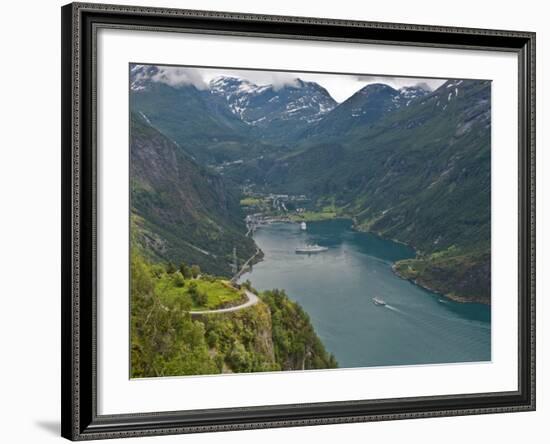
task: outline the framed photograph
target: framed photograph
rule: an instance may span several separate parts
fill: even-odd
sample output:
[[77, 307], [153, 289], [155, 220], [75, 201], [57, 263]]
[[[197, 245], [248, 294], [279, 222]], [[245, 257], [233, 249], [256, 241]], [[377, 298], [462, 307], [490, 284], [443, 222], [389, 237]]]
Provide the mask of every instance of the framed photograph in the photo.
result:
[[535, 409], [535, 34], [524, 32], [74, 3], [62, 7], [62, 436], [76, 440], [522, 411]]

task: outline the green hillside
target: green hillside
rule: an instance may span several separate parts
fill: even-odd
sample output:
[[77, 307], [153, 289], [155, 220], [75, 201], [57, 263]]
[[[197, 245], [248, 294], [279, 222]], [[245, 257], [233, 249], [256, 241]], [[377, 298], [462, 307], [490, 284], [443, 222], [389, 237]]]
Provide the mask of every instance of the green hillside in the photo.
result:
[[[131, 262], [131, 376], [135, 378], [144, 377], [230, 373], [335, 368], [337, 364], [333, 356], [328, 354], [314, 330], [307, 315], [297, 303], [293, 302], [281, 291], [268, 291], [260, 295], [260, 302], [247, 308], [229, 313], [203, 315], [193, 319], [188, 311], [205, 308], [213, 308], [208, 305], [216, 291], [225, 286], [224, 282], [211, 276], [203, 276], [199, 278], [185, 277], [177, 270], [157, 264], [152, 264], [134, 251]], [[203, 306], [197, 303], [197, 298], [189, 290], [194, 284], [199, 284], [199, 291], [208, 291]], [[206, 283], [210, 284], [209, 288], [201, 287]], [[239, 291], [234, 291], [237, 298]]]
[[175, 88], [161, 83], [149, 82], [146, 89], [130, 92], [130, 109], [176, 143], [185, 147], [190, 154], [203, 164], [218, 164], [223, 162], [258, 157], [269, 154], [275, 150], [285, 152], [289, 147], [279, 146], [275, 147], [271, 144], [260, 140], [253, 132], [254, 129], [233, 115], [222, 99], [206, 91], [202, 91], [191, 85]]

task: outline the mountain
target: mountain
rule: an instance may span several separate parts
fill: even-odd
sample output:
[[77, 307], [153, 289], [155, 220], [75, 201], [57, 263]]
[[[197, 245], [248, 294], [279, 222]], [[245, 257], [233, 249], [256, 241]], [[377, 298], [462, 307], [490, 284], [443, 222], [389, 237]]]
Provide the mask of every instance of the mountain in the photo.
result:
[[[159, 129], [154, 139], [158, 142], [163, 134], [174, 141], [172, 149], [200, 171], [198, 164], [213, 164], [224, 177], [207, 173], [208, 189], [223, 190], [213, 201], [233, 193], [225, 189], [231, 181], [252, 184], [258, 191], [305, 194], [320, 208], [331, 206], [339, 216], [353, 218], [356, 229], [368, 231], [412, 245], [418, 252], [417, 258], [395, 264], [395, 271], [402, 276], [458, 299], [485, 302], [490, 301], [490, 235], [491, 83], [486, 81], [450, 80], [434, 91], [422, 85], [397, 89], [381, 83], [367, 85], [341, 104], [337, 104], [320, 85], [298, 79], [279, 85], [259, 85], [234, 77], [217, 77], [207, 84], [183, 72], [168, 78], [158, 67], [131, 67], [131, 108], [143, 126], [149, 124]], [[196, 231], [187, 239], [215, 239], [213, 224], [203, 224], [200, 220], [220, 221], [232, 229], [222, 231], [232, 239], [217, 246], [198, 246], [198, 251], [220, 248], [220, 269], [227, 271], [230, 248], [242, 235], [235, 196], [225, 214], [203, 213], [196, 201], [190, 214], [198, 227], [208, 227], [205, 232]], [[254, 247], [245, 240], [243, 250], [250, 253]], [[159, 212], [158, 207], [145, 219], [149, 221]], [[173, 217], [164, 215], [161, 222], [173, 221]], [[189, 189], [192, 184], [186, 183], [182, 189]], [[196, 177], [198, 186], [205, 181]], [[202, 190], [194, 189], [190, 196]]]
[[319, 140], [326, 140], [327, 137], [332, 139], [340, 137], [354, 128], [364, 128], [374, 124], [385, 116], [403, 107], [409, 106], [413, 101], [430, 93], [428, 89], [422, 86], [406, 87], [397, 90], [386, 84], [376, 83], [367, 85], [358, 91], [313, 125], [305, 132], [304, 136]]
[[[454, 188], [463, 193], [471, 186], [472, 194], [461, 194], [461, 204], [468, 206], [487, 190], [490, 180], [490, 83], [481, 81], [448, 82], [432, 93], [416, 99], [411, 103], [386, 114], [370, 125], [352, 127], [345, 133], [332, 134], [326, 142], [309, 145], [293, 154], [280, 159], [266, 174], [266, 181], [278, 189], [284, 188], [293, 193], [306, 193], [326, 200], [330, 198], [340, 206], [352, 210], [362, 225], [388, 228], [393, 225], [390, 221], [398, 217], [396, 211], [407, 207], [414, 212], [422, 199], [431, 205], [436, 197], [443, 204], [447, 199], [446, 193], [452, 194]], [[418, 226], [415, 238], [416, 247], [427, 250], [432, 236]], [[441, 226], [442, 236], [438, 244], [450, 246], [460, 233], [444, 234], [447, 226], [434, 219], [436, 226]], [[411, 232], [410, 228], [396, 223], [390, 234], [398, 238], [400, 229]], [[444, 194], [438, 194], [438, 190], [445, 190]]]
[[180, 80], [180, 83], [166, 80], [157, 66], [133, 65], [130, 74], [130, 107], [132, 111], [138, 113], [149, 123], [178, 144], [185, 147], [200, 163], [218, 163], [239, 159], [246, 153], [261, 152], [264, 147], [260, 144], [254, 143], [248, 125], [232, 113], [226, 103], [215, 100], [208, 87], [197, 82], [191, 83]]
[[307, 82], [297, 78], [286, 84], [278, 86], [274, 85], [263, 85], [259, 86], [248, 81], [234, 77], [221, 76], [212, 80], [210, 84], [211, 94], [225, 101], [232, 112], [241, 120], [250, 126], [255, 137], [273, 142], [285, 143], [298, 134], [311, 124], [318, 121], [337, 106], [337, 102], [331, 97], [327, 90], [314, 82]]
[[239, 160], [286, 154], [290, 152], [299, 134], [334, 108], [337, 104], [327, 91], [316, 83], [296, 79], [282, 86], [268, 85], [259, 86], [245, 80], [232, 77], [217, 77], [208, 84], [189, 76], [189, 71], [167, 71], [158, 66], [142, 65], [132, 65], [130, 69], [130, 108], [171, 139], [183, 146], [201, 163], [218, 165]]
[[[491, 110], [490, 106], [491, 84], [487, 81], [459, 80], [446, 82], [434, 92], [421, 95], [407, 101], [403, 98], [396, 100], [395, 90], [385, 86], [370, 85], [358, 93], [371, 97], [371, 105], [366, 100], [361, 116], [370, 116], [369, 123], [353, 125], [340, 118], [343, 113], [341, 105], [318, 123], [334, 122], [321, 144], [308, 141], [294, 153], [278, 160], [262, 176], [269, 187], [287, 192], [312, 196], [320, 206], [329, 204], [339, 208], [340, 214], [352, 217], [357, 228], [410, 244], [418, 250], [420, 257], [407, 263], [407, 278], [424, 281], [424, 285], [457, 297], [486, 302], [490, 297], [490, 250]], [[345, 107], [351, 111], [361, 97], [356, 94]], [[371, 109], [374, 96], [379, 103]]]
[[197, 264], [206, 272], [219, 275], [230, 275], [233, 247], [237, 249], [238, 258], [243, 262], [256, 252], [254, 242], [244, 235], [246, 231], [237, 194], [229, 188], [220, 176], [198, 165], [183, 148], [152, 127], [140, 113], [132, 113], [130, 134], [131, 172], [131, 220], [134, 245], [152, 259], [180, 263]]
[[[407, 107], [416, 100], [429, 94], [429, 87], [420, 85], [395, 89], [385, 84], [378, 83], [365, 86], [343, 102], [305, 126], [299, 125], [299, 129], [294, 132], [288, 131], [286, 140], [293, 141], [291, 150], [283, 151], [277, 150], [260, 157], [253, 157], [234, 167], [228, 174], [236, 180], [243, 177], [263, 186], [270, 186], [266, 171], [271, 171], [271, 177], [281, 174], [279, 167], [288, 161], [292, 164], [293, 155], [300, 159], [300, 153], [315, 145], [318, 150], [326, 150], [327, 159], [339, 160], [341, 142], [348, 140], [353, 130], [364, 131], [386, 116], [402, 108]], [[306, 181], [310, 179], [297, 172], [293, 182]], [[281, 192], [292, 191], [281, 184]], [[309, 162], [323, 161], [323, 156], [319, 159], [310, 159]], [[277, 184], [281, 181], [275, 180], [271, 185]]]

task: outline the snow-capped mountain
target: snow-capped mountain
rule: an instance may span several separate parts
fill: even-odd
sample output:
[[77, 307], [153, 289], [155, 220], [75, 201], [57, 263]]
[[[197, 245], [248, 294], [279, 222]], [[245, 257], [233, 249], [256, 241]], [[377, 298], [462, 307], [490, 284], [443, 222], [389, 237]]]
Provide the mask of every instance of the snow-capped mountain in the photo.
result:
[[374, 117], [385, 115], [388, 112], [394, 111], [404, 106], [409, 106], [412, 101], [425, 96], [431, 92], [429, 89], [421, 86], [404, 87], [396, 89], [386, 84], [380, 83], [370, 84], [364, 87], [346, 101], [343, 105], [347, 104], [352, 107], [352, 117], [358, 117], [367, 115], [372, 123]]
[[335, 137], [355, 128], [369, 126], [375, 123], [388, 114], [401, 108], [409, 106], [412, 102], [430, 94], [430, 90], [420, 85], [396, 89], [386, 84], [380, 83], [366, 85], [307, 130], [307, 136], [320, 138], [329, 137]]
[[[199, 71], [187, 68], [144, 65], [131, 65], [130, 70], [130, 82], [132, 109], [178, 143], [187, 147], [198, 158], [207, 158], [217, 162], [240, 157], [240, 153], [235, 152], [235, 146], [258, 148], [258, 158], [267, 153], [286, 152], [296, 145], [297, 141], [312, 138], [319, 140], [338, 138], [348, 132], [371, 126], [390, 113], [411, 106], [416, 101], [430, 100], [436, 94], [423, 84], [396, 89], [384, 83], [368, 84], [339, 105], [325, 88], [316, 83], [296, 78], [280, 83], [259, 85], [239, 76], [218, 76], [207, 82]], [[448, 94], [456, 94], [457, 87], [449, 88]], [[440, 100], [442, 108], [446, 105]]]
[[[166, 97], [166, 105], [180, 107], [185, 105], [194, 121], [199, 110], [193, 111], [196, 107], [208, 110], [222, 119], [227, 124], [234, 127], [236, 123], [231, 121], [230, 115], [239, 123], [248, 127], [255, 139], [279, 143], [292, 137], [318, 121], [337, 106], [337, 102], [332, 98], [326, 89], [314, 82], [307, 82], [297, 78], [280, 85], [271, 84], [265, 85], [258, 85], [240, 77], [219, 76], [207, 83], [194, 71], [183, 68], [162, 67], [146, 65], [132, 65], [130, 69], [130, 88], [136, 97], [144, 96], [149, 93], [158, 95], [161, 89]], [[160, 110], [140, 110], [148, 116]], [[173, 103], [176, 99], [185, 101], [181, 104]], [[202, 121], [209, 120], [206, 116]]]
[[402, 105], [409, 106], [412, 100], [425, 96], [431, 92], [431, 88], [430, 90], [429, 87], [421, 85], [416, 85], [418, 86], [403, 87], [398, 90], [399, 94], [399, 98], [398, 102]]
[[434, 102], [436, 107], [438, 107], [443, 111], [447, 109], [451, 102], [470, 88], [472, 84], [476, 84], [480, 81], [460, 80], [449, 80], [436, 90], [429, 98]]
[[310, 124], [318, 121], [337, 106], [337, 102], [331, 97], [327, 90], [314, 82], [307, 82], [297, 78], [283, 86], [267, 85], [257, 85], [251, 82], [240, 78], [223, 76], [213, 79], [210, 83], [210, 94], [226, 102], [232, 112], [248, 125], [264, 129], [269, 127], [270, 132], [269, 136], [276, 136], [280, 133], [295, 132]]
[[154, 76], [158, 74], [159, 70], [158, 66], [150, 65], [142, 65], [136, 64], [131, 66], [130, 71], [130, 89], [133, 91], [142, 91], [146, 89], [148, 84]]
[[[444, 116], [450, 113], [455, 115], [458, 111], [461, 113], [462, 119], [457, 126], [455, 136], [460, 137], [470, 132], [474, 126], [478, 125], [485, 130], [490, 129], [491, 119], [491, 115], [490, 96], [491, 92], [490, 81], [486, 80], [448, 80], [432, 93], [422, 99], [421, 103], [433, 108], [434, 112], [438, 113]], [[481, 87], [481, 92], [477, 90]]]

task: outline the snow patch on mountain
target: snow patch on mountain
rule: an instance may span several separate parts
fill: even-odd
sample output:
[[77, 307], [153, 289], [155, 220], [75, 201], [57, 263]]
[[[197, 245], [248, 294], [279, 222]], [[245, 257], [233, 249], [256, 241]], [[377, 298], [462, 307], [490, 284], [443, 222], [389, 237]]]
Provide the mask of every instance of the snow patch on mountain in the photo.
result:
[[220, 76], [211, 80], [209, 84], [210, 93], [225, 100], [233, 114], [249, 125], [260, 126], [269, 124], [275, 120], [300, 120], [310, 123], [320, 120], [323, 116], [332, 110], [337, 104], [327, 91], [319, 85], [313, 82], [305, 82], [298, 78], [283, 85], [257, 85], [247, 80], [235, 77]]
[[206, 89], [207, 85], [204, 81], [199, 73], [194, 70], [181, 67], [167, 66], [145, 65], [136, 64], [130, 66], [130, 87], [132, 91], [142, 91], [147, 89], [154, 83], [159, 83], [167, 85], [174, 88], [179, 88], [188, 86], [192, 86], [200, 90]]

